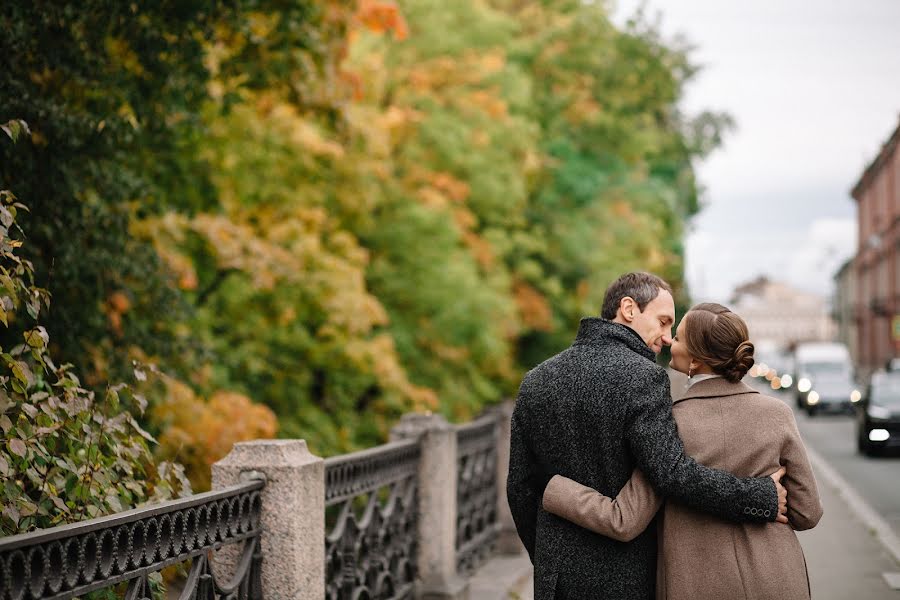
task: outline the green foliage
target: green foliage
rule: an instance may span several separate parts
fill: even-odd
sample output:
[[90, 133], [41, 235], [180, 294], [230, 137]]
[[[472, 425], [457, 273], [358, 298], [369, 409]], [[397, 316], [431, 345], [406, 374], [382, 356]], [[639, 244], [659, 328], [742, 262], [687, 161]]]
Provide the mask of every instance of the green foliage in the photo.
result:
[[[27, 198], [34, 214], [23, 223], [31, 238], [27, 251], [39, 278], [52, 286], [56, 300], [44, 323], [55, 340], [54, 350], [73, 361], [91, 385], [128, 372], [131, 359], [143, 353], [163, 358], [167, 367], [187, 374], [202, 351], [178, 325], [193, 318], [190, 308], [149, 242], [130, 234], [134, 219], [172, 209], [189, 213], [216, 205], [216, 195], [200, 145], [206, 142], [201, 112], [208, 97], [210, 43], [214, 38], [227, 36], [234, 48], [229, 58], [215, 63], [216, 75], [226, 80], [240, 78], [244, 86], [285, 85], [284, 73], [302, 68], [314, 75], [323, 32], [304, 27], [319, 11], [314, 2], [265, 0], [213, 0], [169, 1], [67, 0], [53, 3], [7, 2], [0, 4], [0, 53], [5, 59], [0, 72], [0, 120], [22, 117], [33, 128], [33, 143], [13, 153], [9, 144], [0, 144], [0, 182]], [[127, 297], [127, 311], [116, 310], [114, 295]], [[22, 332], [12, 329], [1, 341], [9, 345]], [[257, 35], [262, 20], [269, 35]]]
[[[117, 512], [149, 500], [161, 500], [190, 489], [179, 466], [169, 463], [155, 465], [148, 445], [155, 441], [120, 404], [128, 396], [134, 405], [145, 404], [129, 385], [119, 384], [108, 387], [103, 401], [95, 401], [94, 393], [84, 388], [70, 364], [56, 365], [49, 355], [50, 336], [39, 320], [51, 304], [48, 291], [35, 285], [33, 265], [18, 254], [23, 244], [16, 220], [26, 208], [10, 190], [0, 190], [0, 320], [7, 328], [10, 321], [19, 321], [23, 339], [11, 347], [0, 348], [0, 428], [4, 437], [0, 452], [0, 477], [3, 509], [0, 515], [0, 535], [8, 535]], [[1, 128], [14, 140], [29, 128], [22, 122], [10, 122]], [[147, 377], [142, 371], [135, 371], [140, 380]]]
[[[54, 339], [53, 355], [71, 357], [89, 389], [130, 368], [131, 359], [150, 356], [191, 389], [175, 395], [156, 391], [146, 428], [164, 437], [167, 456], [190, 456], [192, 465], [206, 465], [224, 450], [193, 424], [217, 411], [217, 398], [236, 411], [251, 397], [277, 414], [279, 435], [307, 438], [315, 452], [329, 454], [378, 443], [398, 416], [408, 410], [435, 410], [462, 421], [514, 391], [523, 371], [570, 343], [580, 316], [597, 313], [608, 282], [632, 268], [655, 271], [673, 283], [679, 305], [686, 303], [682, 240], [685, 223], [700, 208], [692, 161], [719, 146], [729, 119], [712, 111], [690, 118], [677, 109], [683, 86], [695, 72], [685, 49], [665, 43], [639, 15], [623, 30], [612, 25], [601, 2], [492, 0], [433, 0], [121, 2], [90, 0], [47, 7], [8, 2], [0, 10], [7, 32], [0, 45], [11, 66], [0, 70], [0, 119], [26, 115], [36, 140], [21, 153], [0, 144], [0, 177], [32, 204], [27, 256], [54, 293], [54, 306], [43, 324]], [[29, 325], [17, 319], [0, 339], [3, 348], [19, 344]], [[260, 413], [261, 432], [272, 430], [267, 415]], [[239, 427], [218, 437], [238, 440]]]

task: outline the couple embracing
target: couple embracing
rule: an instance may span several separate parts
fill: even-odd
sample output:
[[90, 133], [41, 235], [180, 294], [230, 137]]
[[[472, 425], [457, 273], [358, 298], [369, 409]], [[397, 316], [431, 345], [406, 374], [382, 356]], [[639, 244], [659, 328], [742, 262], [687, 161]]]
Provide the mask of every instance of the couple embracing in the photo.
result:
[[[531, 370], [522, 382], [512, 419], [508, 497], [517, 530], [535, 566], [535, 600], [652, 599], [809, 599], [809, 588], [804, 556], [794, 531], [815, 527], [822, 513], [815, 480], [791, 410], [785, 403], [758, 393], [740, 381], [753, 363], [753, 349], [744, 320], [719, 304], [699, 304], [686, 313], [672, 338], [675, 312], [671, 288], [662, 279], [647, 273], [627, 273], [607, 288], [600, 318], [583, 318], [574, 345]], [[654, 360], [665, 345], [671, 345], [671, 367], [689, 375], [688, 390], [673, 406], [668, 375]]]

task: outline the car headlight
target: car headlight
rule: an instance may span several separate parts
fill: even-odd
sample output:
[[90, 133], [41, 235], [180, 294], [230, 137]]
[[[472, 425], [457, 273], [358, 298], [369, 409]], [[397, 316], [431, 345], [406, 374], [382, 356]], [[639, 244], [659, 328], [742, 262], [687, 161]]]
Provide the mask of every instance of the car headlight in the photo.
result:
[[887, 441], [890, 437], [890, 433], [885, 429], [873, 429], [870, 431], [868, 436], [870, 441], [878, 442], [882, 442]]
[[793, 379], [790, 374], [786, 374], [782, 376], [781, 381], [781, 387], [784, 388], [790, 388], [793, 382]]
[[850, 395], [850, 399], [852, 403], [858, 403], [861, 398], [861, 393], [857, 390], [853, 390]]
[[888, 419], [891, 415], [891, 411], [884, 407], [873, 404], [869, 404], [867, 411], [868, 415], [874, 419]]
[[807, 378], [804, 377], [799, 380], [797, 385], [798, 387], [798, 391], [802, 393], [808, 392], [811, 388], [811, 381]]
[[819, 394], [815, 391], [810, 391], [807, 398], [807, 403], [810, 405], [816, 405], [819, 401]]

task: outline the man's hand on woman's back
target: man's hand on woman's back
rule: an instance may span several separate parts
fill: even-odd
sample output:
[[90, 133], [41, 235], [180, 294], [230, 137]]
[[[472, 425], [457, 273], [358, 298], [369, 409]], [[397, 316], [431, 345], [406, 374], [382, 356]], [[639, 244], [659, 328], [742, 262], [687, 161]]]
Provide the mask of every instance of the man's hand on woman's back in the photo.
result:
[[778, 496], [778, 515], [775, 522], [788, 524], [789, 522], [787, 516], [787, 490], [781, 483], [781, 478], [785, 475], [786, 471], [785, 467], [781, 467], [778, 471], [774, 472], [770, 476], [775, 485]]

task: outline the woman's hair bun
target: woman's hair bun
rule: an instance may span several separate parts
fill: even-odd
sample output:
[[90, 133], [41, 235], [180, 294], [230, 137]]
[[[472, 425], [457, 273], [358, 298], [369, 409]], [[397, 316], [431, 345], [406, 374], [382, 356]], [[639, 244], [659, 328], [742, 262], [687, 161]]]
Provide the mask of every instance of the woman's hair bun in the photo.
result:
[[754, 345], [749, 340], [749, 332], [746, 324], [740, 316], [730, 311], [727, 307], [713, 303], [703, 303], [695, 306], [685, 315], [686, 324], [684, 340], [689, 354], [708, 365], [714, 373], [723, 377], [730, 382], [739, 382], [754, 364]]
[[740, 381], [746, 374], [754, 364], [754, 344], [747, 340], [739, 344], [728, 364], [723, 365], [724, 369], [723, 376], [728, 380], [734, 382]]

